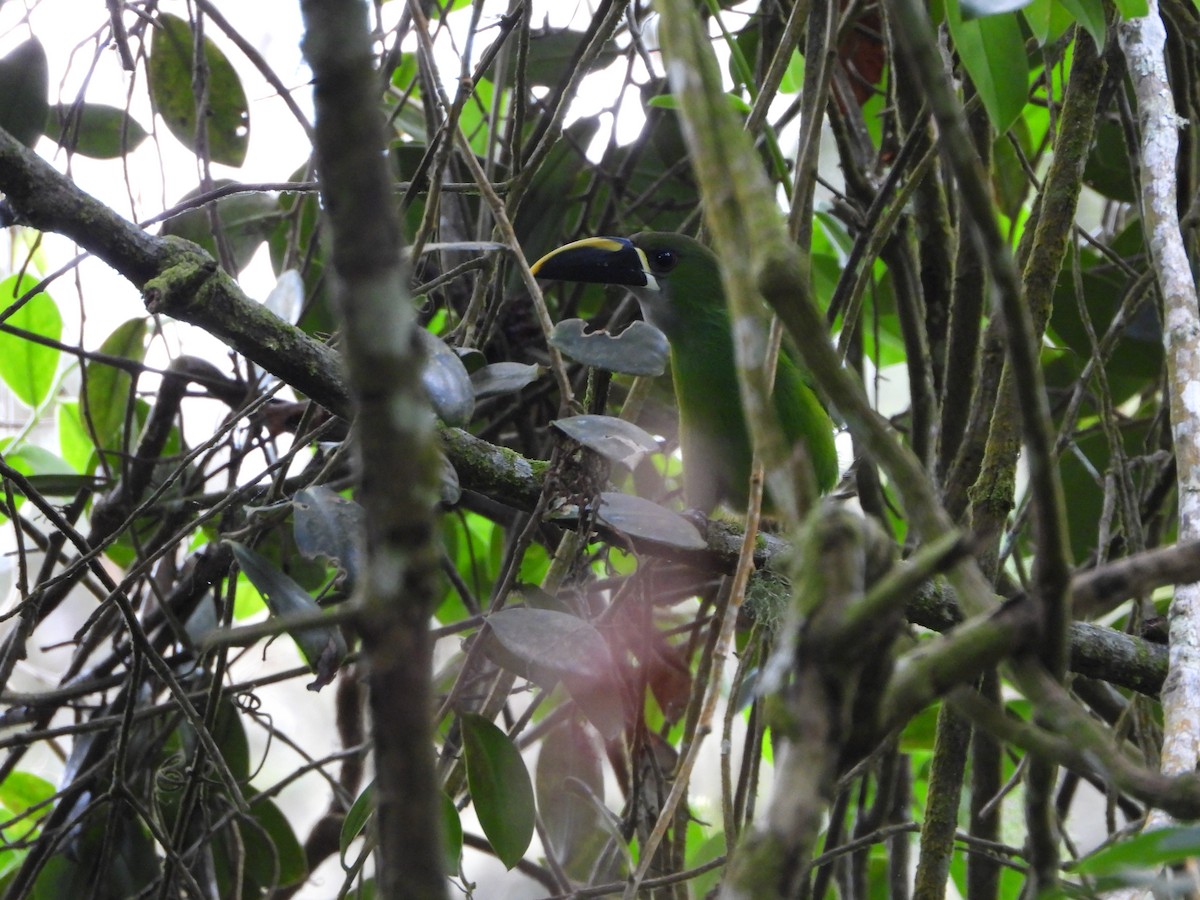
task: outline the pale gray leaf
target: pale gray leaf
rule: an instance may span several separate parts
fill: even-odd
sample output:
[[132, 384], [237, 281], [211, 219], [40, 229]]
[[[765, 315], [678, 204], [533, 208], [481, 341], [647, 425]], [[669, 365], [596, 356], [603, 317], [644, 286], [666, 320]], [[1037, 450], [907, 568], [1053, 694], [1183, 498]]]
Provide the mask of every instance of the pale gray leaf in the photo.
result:
[[600, 495], [600, 504], [598, 516], [601, 522], [615, 530], [631, 537], [642, 538], [686, 550], [701, 550], [707, 547], [706, 540], [691, 522], [678, 514], [650, 501], [628, 494], [613, 492], [605, 492]]
[[587, 414], [555, 420], [552, 424], [571, 438], [608, 459], [632, 469], [636, 467], [646, 455], [659, 449], [658, 442], [648, 433], [633, 423], [611, 416]]
[[436, 414], [448, 425], [463, 426], [469, 422], [474, 412], [475, 394], [467, 371], [456, 352], [436, 336], [424, 329], [417, 329], [417, 335], [427, 359], [421, 376], [422, 382]]
[[532, 383], [541, 375], [543, 368], [535, 364], [525, 364], [510, 362], [501, 362], [488, 365], [472, 373], [470, 377], [476, 399], [516, 392]]
[[587, 322], [581, 319], [568, 319], [557, 324], [549, 340], [550, 344], [572, 359], [589, 366], [625, 374], [648, 376], [659, 376], [666, 370], [669, 353], [669, 346], [666, 338], [660, 330], [643, 321], [635, 321], [617, 336], [604, 331], [587, 332]]

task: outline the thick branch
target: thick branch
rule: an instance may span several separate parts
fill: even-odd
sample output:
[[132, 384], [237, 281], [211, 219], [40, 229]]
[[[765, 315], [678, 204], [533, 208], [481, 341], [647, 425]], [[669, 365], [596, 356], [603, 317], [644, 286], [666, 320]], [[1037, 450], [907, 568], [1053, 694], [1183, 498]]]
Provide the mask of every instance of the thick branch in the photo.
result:
[[5, 195], [5, 203], [18, 222], [66, 236], [102, 260], [142, 291], [149, 311], [164, 314], [203, 328], [249, 359], [338, 415], [349, 417], [349, 399], [337, 354], [246, 296], [231, 277], [219, 270], [211, 257], [195, 245], [179, 239], [151, 236], [88, 194], [0, 128], [0, 189]]
[[[1200, 414], [1196, 402], [1196, 386], [1200, 379], [1200, 315], [1195, 284], [1179, 226], [1175, 185], [1180, 119], [1175, 110], [1164, 55], [1165, 32], [1156, 0], [1149, 0], [1148, 16], [1123, 23], [1118, 32], [1136, 95], [1141, 128], [1140, 163], [1141, 202], [1145, 236], [1163, 300], [1164, 329], [1170, 412], [1179, 486], [1179, 536], [1184, 539], [1200, 536]], [[1176, 591], [1170, 614], [1171, 680], [1163, 698], [1164, 725], [1163, 772], [1193, 772], [1200, 757], [1200, 735], [1195, 724], [1200, 713], [1200, 585], [1191, 584]]]

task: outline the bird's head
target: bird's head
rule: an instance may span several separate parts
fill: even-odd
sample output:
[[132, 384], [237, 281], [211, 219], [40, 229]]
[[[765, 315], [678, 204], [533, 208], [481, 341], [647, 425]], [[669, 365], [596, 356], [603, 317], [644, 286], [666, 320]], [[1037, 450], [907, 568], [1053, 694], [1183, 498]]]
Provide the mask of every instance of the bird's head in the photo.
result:
[[725, 314], [718, 261], [709, 249], [694, 239], [680, 234], [660, 232], [642, 232], [629, 238], [592, 237], [570, 243], [548, 253], [531, 266], [533, 274], [539, 278], [627, 286], [637, 298], [645, 318], [673, 340], [686, 326], [691, 315], [714, 306], [717, 314]]

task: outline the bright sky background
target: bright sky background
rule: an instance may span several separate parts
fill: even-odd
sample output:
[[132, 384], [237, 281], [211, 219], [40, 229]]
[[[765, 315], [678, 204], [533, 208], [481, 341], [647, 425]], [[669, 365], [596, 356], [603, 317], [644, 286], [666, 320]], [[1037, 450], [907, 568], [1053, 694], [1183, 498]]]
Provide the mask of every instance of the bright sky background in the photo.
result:
[[[127, 174], [116, 161], [96, 161], [77, 154], [70, 163], [79, 184], [129, 219], [148, 218], [169, 207], [200, 182], [196, 159], [152, 115], [142, 67], [132, 76], [122, 70], [115, 50], [105, 48], [93, 68], [98, 28], [108, 29], [103, 5], [81, 4], [76, 0], [43, 0], [30, 8], [26, 27], [21, 3], [11, 0], [0, 7], [0, 55], [34, 34], [45, 44], [50, 64], [51, 101], [71, 102], [87, 78], [86, 99], [128, 108], [140, 125], [157, 133], [130, 155]], [[283, 180], [307, 158], [309, 150], [304, 132], [266, 81], [210, 23], [208, 34], [222, 47], [238, 71], [251, 106], [251, 135], [246, 163], [239, 169], [213, 165], [213, 177], [252, 181]], [[220, 3], [221, 12], [262, 53], [285, 84], [295, 87], [293, 98], [311, 115], [311, 98], [297, 37], [302, 31], [298, 3], [291, 0]], [[97, 260], [80, 266], [83, 294], [91, 298], [83, 327], [85, 346], [96, 347], [119, 322], [145, 313], [138, 291]], [[250, 296], [265, 297], [275, 281], [264, 252], [240, 280]], [[75, 254], [72, 243], [50, 235], [45, 238], [45, 256], [49, 270]], [[51, 288], [68, 323], [80, 321], [69, 309], [78, 299], [68, 278]], [[214, 341], [187, 329], [181, 336], [191, 352], [198, 352], [197, 342], [222, 356], [225, 351]], [[43, 137], [37, 149], [62, 169], [67, 160], [52, 141]], [[18, 247], [4, 254], [7, 270], [19, 265], [25, 253]], [[184, 4], [165, 1], [159, 8], [186, 17]], [[166, 354], [150, 363], [162, 365]]]

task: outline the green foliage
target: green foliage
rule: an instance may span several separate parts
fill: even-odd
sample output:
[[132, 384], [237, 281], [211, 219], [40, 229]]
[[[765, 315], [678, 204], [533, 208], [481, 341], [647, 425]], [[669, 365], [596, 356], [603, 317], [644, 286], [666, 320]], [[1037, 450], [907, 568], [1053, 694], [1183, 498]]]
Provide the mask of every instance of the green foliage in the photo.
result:
[[[348, 852], [356, 838], [367, 835], [367, 847], [374, 847], [377, 838], [369, 830], [375, 812], [376, 792], [375, 782], [373, 780], [359, 795], [346, 813], [339, 836], [339, 847], [342, 866], [348, 870], [353, 868], [348, 858]], [[457, 873], [463, 848], [463, 830], [458, 811], [451, 799], [444, 792], [441, 796], [442, 815], [443, 847], [446, 855], [445, 870], [449, 873]]]
[[534, 798], [531, 780], [520, 755], [508, 737], [490, 721], [473, 713], [461, 718], [467, 774], [474, 806], [484, 833], [501, 861], [510, 869], [523, 857], [534, 832]]
[[463, 848], [463, 828], [458, 811], [454, 803], [445, 793], [441, 794], [443, 838], [443, 848], [446, 855], [445, 868], [447, 872], [454, 873], [458, 871], [460, 866], [459, 862]]
[[[321, 609], [314, 599], [294, 580], [264, 557], [251, 549], [235, 542], [230, 542], [230, 547], [239, 565], [250, 581], [261, 594], [273, 615], [284, 619], [317, 616]], [[311, 627], [291, 627], [289, 631], [307, 664], [318, 677], [311, 688], [318, 689], [329, 682], [347, 653], [347, 647], [341, 631], [336, 625], [324, 626], [316, 625]]]
[[[170, 219], [164, 226], [163, 233], [180, 237], [198, 244], [215, 257], [220, 257], [224, 247], [231, 256], [233, 266], [238, 272], [245, 268], [259, 248], [272, 234], [281, 216], [280, 204], [271, 196], [258, 192], [234, 193], [216, 200], [211, 207], [206, 205], [186, 210]], [[180, 198], [179, 205], [187, 205], [203, 192], [198, 189]], [[236, 184], [231, 180], [222, 179], [214, 182], [213, 188], [218, 190]], [[218, 231], [214, 233], [213, 208]]]
[[48, 109], [49, 72], [46, 52], [41, 42], [35, 36], [25, 41], [0, 60], [0, 126], [20, 142], [32, 147], [42, 134]]
[[[239, 822], [236, 843], [231, 845], [228, 857], [218, 856], [218, 860], [226, 859], [230, 862], [237, 860], [235, 853], [244, 853], [245, 866], [242, 876], [242, 889], [249, 891], [270, 891], [274, 888], [301, 883], [308, 873], [304, 850], [287, 819], [277, 805], [251, 791], [248, 797], [252, 804], [250, 817]], [[233, 869], [224, 872], [218, 867], [218, 877], [231, 893], [234, 889]]]
[[339, 845], [342, 865], [347, 868], [347, 853], [353, 841], [362, 835], [373, 813], [375, 800], [375, 786], [373, 781], [361, 792], [345, 815], [339, 837]]
[[[39, 823], [49, 811], [55, 792], [54, 786], [43, 778], [31, 772], [17, 770], [6, 776], [0, 784], [0, 813], [5, 820], [0, 829], [4, 844], [13, 846], [36, 837]], [[24, 854], [6, 849], [6, 853], [0, 855], [0, 870], [6, 865], [16, 865]]]
[[[164, 13], [158, 16], [151, 41], [147, 72], [151, 94], [157, 112], [175, 137], [193, 152], [204, 150], [213, 161], [236, 167], [244, 162], [249, 143], [249, 115], [247, 99], [238, 74], [228, 59], [209, 37], [203, 39], [204, 70], [207, 82], [202, 120], [198, 114], [196, 95], [194, 50], [196, 39], [189, 21]], [[205, 124], [202, 138], [197, 129], [201, 121]]]
[[49, 109], [45, 130], [45, 135], [73, 152], [97, 159], [116, 159], [134, 150], [149, 136], [147, 131], [124, 110], [104, 104], [80, 103], [76, 104], [56, 104]]
[[[1200, 830], [1195, 826], [1169, 826], [1155, 829], [1104, 848], [1080, 861], [1072, 870], [1080, 876], [1090, 876], [1087, 881], [1089, 891], [1104, 891], [1127, 887], [1151, 888], [1160, 882], [1154, 871], [1163, 866], [1170, 866], [1182, 863], [1200, 853]], [[1066, 890], [1065, 894], [1070, 897], [1073, 892]]]
[[1081, 26], [1085, 28], [1094, 41], [1102, 45], [1105, 39], [1106, 29], [1106, 18], [1103, 5], [1101, 0], [1061, 0], [1062, 4]]
[[1057, 39], [1077, 20], [1081, 20], [1080, 15], [1074, 14], [1059, 0], [1032, 0], [1022, 11], [1023, 19], [1029, 27], [1038, 43], [1043, 46]]
[[77, 401], [64, 401], [57, 406], [58, 438], [63, 457], [76, 472], [87, 474], [94, 470], [95, 462], [92, 440], [84, 424], [81, 412], [81, 404]]
[[604, 786], [602, 761], [586, 728], [575, 722], [567, 722], [551, 731], [543, 742], [539, 753], [535, 775], [537, 807], [552, 845], [552, 851], [569, 872], [578, 873], [576, 877], [584, 877], [599, 851], [598, 843], [604, 838], [599, 819], [599, 807], [604, 798]]
[[[48, 293], [38, 292], [26, 297], [39, 283], [29, 275], [14, 275], [0, 281], [0, 303], [6, 306], [0, 313], [4, 325], [11, 329], [19, 329], [27, 334], [20, 334], [7, 330], [0, 331], [0, 376], [11, 391], [27, 406], [38, 408], [46, 401], [56, 380], [60, 351], [53, 345], [62, 335], [62, 319], [56, 303]], [[35, 338], [42, 338], [51, 343], [40, 343]]]
[[[123, 438], [125, 421], [132, 411], [131, 394], [134, 379], [128, 369], [101, 360], [87, 367], [80, 407], [83, 423], [97, 451], [123, 451], [128, 448]], [[127, 360], [136, 365], [144, 359], [147, 324], [143, 317], [127, 321], [112, 332], [101, 345], [100, 352], [105, 357]]]
[[[57, 168], [146, 232], [71, 207], [68, 183], [44, 186], [54, 210], [30, 216], [4, 149], [0, 161], [7, 254], [0, 264], [0, 381], [16, 401], [0, 451], [22, 532], [4, 517], [0, 659], [6, 727], [0, 800], [0, 894], [7, 896], [264, 896], [302, 884], [322, 851], [330, 859], [313, 892], [371, 898], [378, 884], [377, 781], [363, 787], [364, 762], [382, 727], [439, 717], [406, 737], [413, 758], [438, 761], [426, 795], [441, 833], [448, 893], [587, 892], [645, 869], [694, 899], [732, 885], [767, 821], [796, 823], [794, 894], [886, 898], [919, 853], [966, 897], [969, 869], [1003, 858], [994, 896], [1089, 896], [1124, 886], [1169, 890], [1164, 872], [1200, 853], [1190, 824], [1139, 835], [1126, 826], [1167, 796], [1103, 763], [1110, 747], [1131, 767], [1158, 755], [1165, 651], [1156, 642], [1178, 571], [1111, 599], [1105, 619], [1072, 630], [1072, 665], [1089, 680], [1065, 681], [1051, 716], [1022, 680], [1050, 644], [1039, 612], [1048, 545], [1040, 477], [1059, 481], [1070, 564], [1111, 586], [1116, 567], [1141, 548], [1165, 552], [1177, 564], [1179, 485], [1161, 305], [1141, 215], [1138, 137], [1147, 127], [1120, 59], [1120, 22], [1146, 13], [1145, 0], [949, 0], [929, 5], [940, 72], [973, 129], [966, 139], [930, 118], [932, 94], [898, 54], [902, 5], [848, 4], [826, 31], [816, 4], [792, 41], [785, 7], [705, 2], [703, 32], [721, 50], [708, 118], [732, 122], [716, 190], [693, 168], [704, 123], [690, 118], [663, 4], [643, 5], [605, 26], [597, 14], [457, 1], [429, 6], [431, 55], [402, 3], [377, 3], [372, 106], [360, 118], [382, 124], [390, 187], [369, 199], [398, 217], [417, 319], [422, 388], [444, 430], [439, 527], [402, 535], [419, 552], [382, 561], [366, 510], [378, 485], [415, 476], [398, 447], [384, 473], [361, 469], [354, 441], [378, 440], [377, 422], [320, 408], [280, 364], [275, 335], [221, 293], [230, 285], [340, 353], [346, 321], [332, 210], [356, 200], [332, 194], [312, 147], [308, 71], [274, 52], [303, 38], [276, 28], [260, 47], [238, 18], [124, 11], [119, 32], [102, 5], [72, 13], [104, 38], [104, 53], [66, 51], [32, 3], [0, 63], [0, 126]], [[522, 266], [577, 238], [677, 230], [715, 244], [723, 214], [744, 215], [749, 171], [777, 203], [786, 245], [747, 248], [748, 278], [759, 290], [785, 284], [783, 350], [798, 360], [812, 332], [839, 354], [830, 367], [808, 349], [804, 371], [837, 423], [842, 481], [819, 521], [862, 509], [863, 534], [826, 534], [798, 572], [788, 523], [762, 523], [745, 603], [729, 607], [743, 511], [687, 514], [667, 336], [643, 321], [623, 287], [542, 284], [549, 326], [534, 308]], [[1046, 332], [1034, 341], [1054, 453], [1034, 458], [1023, 407], [1004, 420], [994, 395], [1016, 340], [995, 302], [999, 256], [1011, 248], [1028, 303], [1043, 239], [1067, 248], [1047, 276]], [[1170, 71], [1184, 149], [1175, 176], [1186, 239], [1195, 238], [1195, 16], [1178, 4], [1165, 6]], [[1083, 855], [1052, 885], [1035, 881], [1031, 862], [1068, 853], [1027, 832], [1028, 772], [1046, 744], [1063, 767], [1052, 812]], [[1109, 65], [1088, 141], [1064, 145], [1074, 69], [1090, 38]], [[361, 596], [399, 583], [401, 614], [433, 629], [432, 647], [363, 632]], [[149, 317], [126, 307], [185, 245], [196, 244], [216, 265], [194, 261], [179, 324], [148, 290]], [[363, 700], [387, 654], [435, 666], [430, 691]], [[939, 719], [945, 694], [958, 701], [982, 682], [988, 711], [958, 758]], [[1056, 164], [1068, 160], [1083, 189], [1072, 232], [1042, 235], [1072, 192], [1048, 193]], [[130, 281], [113, 289], [30, 224], [59, 232]], [[953, 172], [947, 140], [974, 144], [985, 207]], [[984, 615], [956, 606], [969, 567], [981, 567]], [[393, 255], [372, 236], [354, 235], [357, 263], [369, 269]], [[946, 557], [925, 561], [943, 514], [962, 537]], [[741, 318], [734, 333], [753, 356], [768, 347], [764, 330]], [[206, 162], [241, 167], [254, 149], [254, 184], [215, 176]], [[683, 795], [656, 850], [649, 835], [676, 786]], [[832, 391], [829, 368], [855, 382], [869, 410]], [[936, 777], [958, 764], [970, 781], [944, 798]], [[128, 48], [132, 94], [106, 90]], [[978, 228], [994, 222], [1003, 239], [978, 258]], [[1110, 817], [1076, 811], [1093, 784]], [[175, 141], [202, 162], [180, 174]], [[760, 121], [746, 117], [764, 91], [774, 91]], [[820, 130], [806, 160], [796, 150], [815, 122]], [[978, 818], [984, 798], [1000, 819], [994, 829]], [[734, 230], [759, 235], [762, 222], [743, 216]], [[956, 840], [937, 844], [939, 810]], [[11, 305], [60, 269], [48, 290]], [[895, 460], [924, 453], [901, 478]], [[919, 479], [934, 512], [912, 500]], [[145, 119], [147, 93], [165, 130]], [[410, 414], [411, 397], [380, 416]]]
[[39, 874], [29, 896], [41, 900], [71, 896], [82, 896], [89, 892], [97, 892], [112, 896], [133, 896], [152, 883], [159, 873], [153, 842], [149, 834], [128, 811], [110, 817], [107, 810], [97, 809], [94, 814], [83, 818], [67, 849], [49, 859]]
[[[526, 84], [553, 87], [569, 72], [583, 49], [586, 34], [569, 29], [548, 29], [530, 32], [528, 54], [524, 71]], [[623, 57], [614, 41], [607, 41], [590, 67], [590, 71], [604, 68]]]
[[946, 0], [946, 20], [965, 67], [978, 91], [993, 126], [1000, 133], [1006, 132], [1020, 114], [1026, 103], [1028, 92], [1028, 72], [1023, 35], [1018, 21], [1010, 14], [971, 19], [959, 13], [958, 0]]

